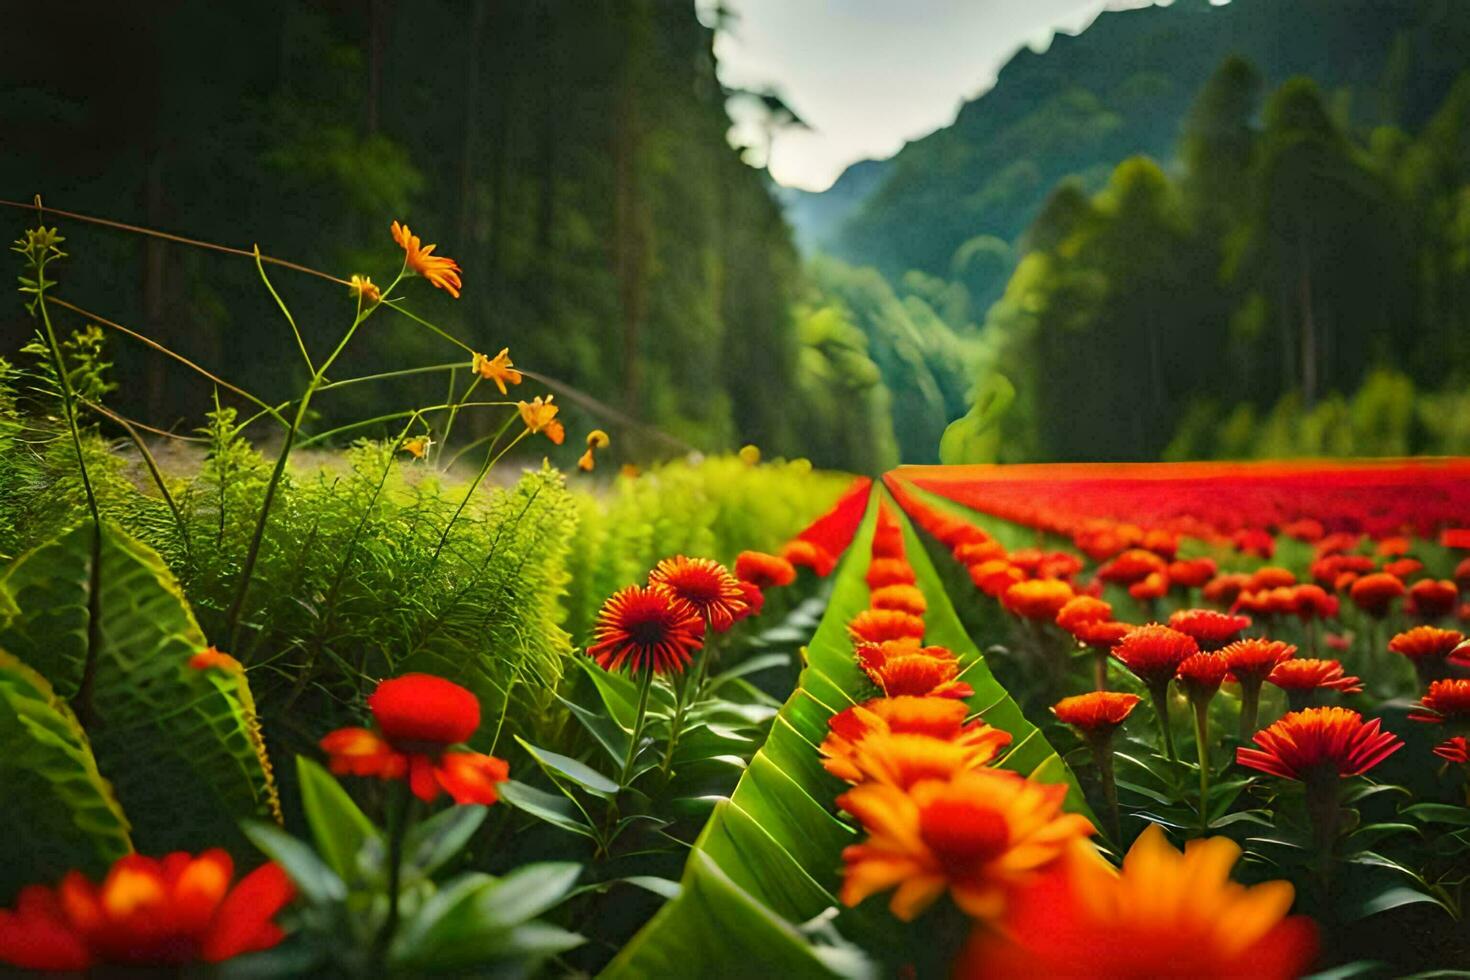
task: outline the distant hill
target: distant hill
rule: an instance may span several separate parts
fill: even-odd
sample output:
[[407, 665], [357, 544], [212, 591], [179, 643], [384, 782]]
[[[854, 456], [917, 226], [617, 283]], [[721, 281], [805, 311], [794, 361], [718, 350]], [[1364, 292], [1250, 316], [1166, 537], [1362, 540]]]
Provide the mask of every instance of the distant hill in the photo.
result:
[[[1059, 34], [1044, 54], [1024, 48], [1003, 68], [993, 89], [963, 106], [953, 124], [906, 146], [890, 160], [855, 163], [826, 193], [788, 193], [787, 213], [804, 251], [822, 250], [851, 262], [874, 265], [895, 281], [910, 268], [967, 282], [979, 313], [1000, 293], [1012, 263], [993, 260], [1002, 242], [1013, 250], [1057, 183], [1076, 176], [1088, 191], [1099, 189], [1118, 161], [1142, 153], [1168, 163], [1173, 159], [1182, 120], [1200, 87], [1225, 57], [1237, 53], [1252, 63], [1269, 86], [1301, 73], [1315, 78], [1331, 98], [1332, 110], [1353, 130], [1388, 123], [1412, 129], [1422, 125], [1464, 66], [1470, 46], [1470, 4], [1461, 0], [1237, 0], [1219, 7], [1206, 0], [1177, 0], [1171, 6], [1104, 12], [1080, 35]], [[964, 267], [978, 251], [989, 257], [979, 270]]]

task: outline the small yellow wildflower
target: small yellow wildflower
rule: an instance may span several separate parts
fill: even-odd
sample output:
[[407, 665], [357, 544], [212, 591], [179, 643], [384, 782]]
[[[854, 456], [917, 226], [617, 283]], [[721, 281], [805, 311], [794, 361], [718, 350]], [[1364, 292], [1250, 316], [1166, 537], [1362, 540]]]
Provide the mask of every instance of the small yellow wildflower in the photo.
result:
[[370, 277], [354, 274], [350, 278], [350, 291], [365, 305], [374, 305], [381, 301], [381, 293], [378, 287], [372, 282]]
[[427, 435], [420, 435], [405, 440], [401, 446], [401, 450], [409, 453], [418, 459], [424, 459], [429, 449], [434, 443]]
[[584, 471], [592, 471], [595, 466], [595, 451], [605, 448], [610, 444], [610, 439], [607, 433], [600, 429], [594, 429], [589, 432], [586, 438], [587, 449], [578, 460], [578, 467]]
[[432, 254], [437, 246], [433, 244], [422, 246], [419, 236], [413, 235], [407, 226], [395, 221], [390, 225], [394, 241], [404, 249], [407, 267], [437, 288], [445, 290], [454, 298], [459, 298], [462, 285], [460, 266], [452, 259]]
[[504, 348], [493, 358], [475, 352], [472, 358], [472, 369], [484, 379], [493, 381], [502, 395], [507, 394], [507, 384], [518, 385], [522, 382], [522, 373], [514, 368], [508, 352], [508, 348]]
[[739, 449], [738, 456], [745, 464], [754, 466], [761, 461], [761, 453], [759, 448], [752, 444], [748, 444]]
[[553, 396], [547, 395], [544, 400], [539, 395], [531, 402], [519, 401], [518, 408], [521, 416], [527, 428], [532, 434], [543, 433], [556, 445], [560, 445], [564, 441], [565, 433], [562, 423], [555, 418], [560, 408], [552, 403]]

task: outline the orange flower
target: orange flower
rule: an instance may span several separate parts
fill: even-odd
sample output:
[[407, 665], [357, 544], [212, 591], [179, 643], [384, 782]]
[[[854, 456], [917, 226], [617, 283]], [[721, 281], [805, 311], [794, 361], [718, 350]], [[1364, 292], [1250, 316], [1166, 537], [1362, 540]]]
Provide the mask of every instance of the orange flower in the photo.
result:
[[517, 403], [521, 418], [531, 434], [544, 433], [554, 444], [559, 445], [564, 441], [565, 433], [563, 425], [556, 417], [560, 407], [552, 403], [553, 395], [547, 395], [544, 400], [539, 395], [530, 402], [521, 401]]
[[998, 542], [988, 539], [962, 542], [953, 548], [953, 556], [955, 560], [964, 565], [969, 566], [993, 559], [1001, 559], [1006, 557], [1006, 549]]
[[860, 644], [857, 649], [858, 663], [874, 683], [890, 698], [904, 695], [964, 699], [973, 695], [973, 688], [957, 679], [961, 666], [951, 652], [941, 647], [918, 648], [916, 640], [910, 640]]
[[1455, 582], [1448, 580], [1423, 579], [1410, 586], [1408, 590], [1408, 604], [1407, 609], [1412, 615], [1425, 619], [1436, 619], [1451, 614], [1455, 609], [1458, 599], [1458, 589]]
[[1389, 650], [1407, 658], [1412, 662], [1422, 684], [1446, 676], [1450, 656], [1465, 638], [1461, 632], [1428, 626], [1419, 626], [1395, 635], [1388, 643]]
[[649, 586], [663, 586], [695, 608], [716, 632], [726, 631], [745, 614], [748, 603], [737, 579], [719, 562], [706, 558], [688, 558], [681, 555], [661, 560], [649, 574]]
[[1377, 718], [1365, 723], [1358, 712], [1339, 707], [1315, 707], [1289, 713], [1253, 737], [1258, 748], [1238, 748], [1236, 758], [1238, 764], [1284, 778], [1306, 782], [1335, 775], [1343, 778], [1364, 774], [1405, 744], [1391, 733], [1380, 731]]
[[350, 278], [349, 288], [353, 295], [358, 297], [360, 304], [364, 306], [374, 305], [381, 301], [381, 293], [379, 288], [372, 282], [370, 277], [353, 274]]
[[875, 558], [904, 559], [905, 552], [903, 531], [886, 508], [880, 508], [879, 517], [872, 541], [870, 555]]
[[468, 740], [480, 726], [480, 705], [473, 693], [445, 679], [425, 674], [409, 674], [381, 682], [367, 702], [379, 730], [351, 727], [335, 730], [320, 740], [333, 772], [389, 780], [406, 779], [414, 795], [429, 803], [446, 791], [457, 804], [492, 804], [498, 800], [496, 785], [509, 777], [508, 765], [499, 758], [467, 751], [449, 751], [450, 747]]
[[1240, 847], [1225, 837], [1188, 841], [1183, 854], [1172, 847], [1158, 825], [1150, 825], [1131, 847], [1119, 874], [1090, 847], [1076, 846], [1033, 886], [1016, 895], [1007, 913], [994, 928], [976, 927], [953, 972], [954, 980], [978, 980], [983, 977], [1049, 977], [1104, 978], [1177, 976], [1208, 980], [1290, 980], [1307, 972], [1316, 955], [1316, 926], [1305, 916], [1287, 916], [1295, 894], [1289, 882], [1273, 881], [1247, 887], [1230, 881], [1230, 870], [1240, 856]]
[[1241, 632], [1252, 624], [1248, 616], [1237, 615], [1204, 609], [1185, 609], [1174, 612], [1169, 619], [1168, 626], [1194, 638], [1202, 650], [1209, 651], [1217, 650], [1238, 637]]
[[1115, 656], [1147, 686], [1167, 685], [1184, 659], [1198, 652], [1197, 642], [1188, 635], [1166, 626], [1154, 623], [1130, 630], [1112, 650]]
[[865, 577], [866, 583], [871, 590], [897, 584], [915, 584], [916, 578], [913, 569], [904, 558], [884, 558], [880, 557], [872, 559]]
[[1103, 565], [1098, 569], [1097, 576], [1104, 581], [1131, 584], [1138, 582], [1155, 573], [1161, 574], [1166, 573], [1168, 563], [1162, 558], [1151, 551], [1135, 548], [1123, 552]]
[[1058, 720], [1075, 728], [1086, 737], [1108, 736], [1126, 720], [1140, 700], [1137, 695], [1119, 692], [1096, 691], [1080, 695], [1064, 698], [1052, 706], [1051, 710]]
[[400, 446], [401, 450], [407, 452], [417, 459], [423, 459], [434, 442], [427, 436], [420, 435], [407, 439]]
[[1058, 611], [1055, 618], [1056, 624], [1067, 632], [1072, 633], [1076, 625], [1086, 622], [1108, 621], [1112, 619], [1112, 606], [1103, 600], [1087, 595], [1077, 595], [1065, 603]]
[[391, 228], [394, 240], [404, 251], [408, 268], [437, 288], [444, 290], [457, 300], [462, 285], [459, 266], [454, 260], [432, 254], [437, 245], [422, 246], [419, 237], [412, 234], [407, 226], [394, 221]]
[[241, 673], [244, 669], [237, 659], [219, 651], [215, 647], [211, 646], [191, 657], [187, 664], [192, 668], [200, 670], [207, 669], [218, 669], [230, 672]]
[[902, 611], [915, 616], [922, 616], [927, 610], [927, 601], [923, 592], [914, 585], [895, 584], [881, 587], [871, 592], [870, 603], [872, 608]]
[[603, 669], [617, 671], [625, 667], [637, 675], [649, 669], [658, 673], [681, 672], [692, 659], [692, 652], [702, 647], [705, 626], [699, 611], [666, 588], [630, 586], [615, 593], [604, 603], [594, 626], [593, 642], [586, 651]]
[[1085, 621], [1077, 624], [1071, 631], [1074, 637], [1079, 643], [1096, 649], [1109, 651], [1136, 628], [1129, 624], [1109, 620], [1105, 621]]
[[1227, 573], [1215, 577], [1205, 585], [1202, 591], [1203, 598], [1207, 601], [1226, 606], [1233, 604], [1249, 582], [1249, 576], [1241, 573]]
[[493, 381], [502, 396], [508, 394], [507, 385], [519, 385], [522, 381], [522, 373], [514, 368], [507, 347], [502, 349], [493, 359], [477, 352], [472, 355], [472, 370], [479, 374], [483, 379]]
[[1180, 663], [1177, 672], [1179, 682], [1192, 702], [1209, 701], [1219, 689], [1229, 669], [1227, 659], [1222, 654], [1205, 652], [1192, 655]]
[[782, 556], [794, 566], [807, 567], [813, 571], [820, 577], [827, 577], [835, 567], [837, 558], [821, 546], [803, 539], [793, 539], [783, 547]]
[[1311, 518], [1301, 518], [1283, 524], [1280, 528], [1281, 533], [1296, 540], [1308, 543], [1313, 543], [1322, 539], [1326, 532], [1325, 528], [1321, 522]]
[[763, 607], [765, 599], [764, 594], [759, 586], [754, 583], [741, 581], [739, 585], [743, 598], [746, 603], [746, 611], [738, 618], [742, 619], [759, 615]]
[[1155, 572], [1128, 586], [1128, 593], [1135, 599], [1142, 601], [1158, 599], [1167, 594], [1169, 587], [1169, 581], [1165, 572]]
[[1171, 584], [1184, 588], [1201, 588], [1214, 578], [1218, 569], [1216, 562], [1209, 558], [1201, 558], [1177, 560], [1170, 563], [1166, 571], [1167, 577]]
[[284, 936], [274, 917], [295, 895], [293, 884], [277, 864], [266, 863], [232, 885], [235, 865], [227, 852], [214, 848], [195, 857], [179, 851], [159, 859], [130, 854], [116, 861], [99, 887], [75, 870], [67, 874], [55, 889], [35, 884], [21, 889], [15, 910], [0, 910], [0, 962], [28, 971], [86, 971], [101, 965], [138, 968], [178, 967], [201, 961], [213, 963], [276, 946]]
[[1453, 574], [1453, 578], [1460, 589], [1470, 591], [1470, 558], [1465, 558], [1458, 563]]
[[1274, 566], [1265, 566], [1258, 569], [1250, 576], [1247, 591], [1258, 592], [1278, 588], [1287, 588], [1293, 586], [1297, 583], [1295, 574], [1286, 568]]
[[1413, 558], [1402, 558], [1387, 562], [1383, 566], [1383, 572], [1396, 577], [1404, 581], [1410, 576], [1423, 570], [1423, 563]]
[[1251, 638], [1237, 641], [1226, 646], [1220, 651], [1229, 664], [1230, 678], [1244, 686], [1259, 686], [1269, 675], [1276, 665], [1295, 656], [1297, 647], [1280, 641]]
[[1041, 784], [1007, 771], [986, 769], [960, 771], [947, 780], [923, 780], [906, 791], [890, 784], [869, 781], [838, 798], [838, 806], [857, 817], [869, 835], [862, 843], [844, 848], [845, 875], [839, 898], [850, 907], [875, 894], [896, 888], [889, 906], [896, 917], [909, 922], [948, 890], [958, 906], [972, 917], [993, 919], [1004, 911], [1009, 896], [1094, 830], [1085, 817], [1061, 812], [1067, 789], [1064, 784]]
[[1340, 603], [1338, 597], [1328, 594], [1321, 586], [1309, 583], [1295, 586], [1293, 592], [1296, 615], [1304, 622], [1313, 619], [1329, 619], [1338, 616]]
[[1363, 689], [1359, 677], [1345, 675], [1340, 661], [1324, 659], [1293, 658], [1279, 662], [1266, 678], [1267, 682], [1285, 691], [1308, 691], [1320, 688], [1337, 690], [1345, 694], [1361, 693]]
[[1002, 595], [1011, 585], [1024, 579], [1025, 573], [1005, 559], [991, 559], [969, 567], [967, 571], [974, 585], [989, 596], [996, 597]]
[[1012, 584], [1003, 595], [1002, 602], [1006, 609], [1020, 618], [1041, 622], [1054, 622], [1060, 611], [1074, 596], [1073, 588], [1064, 581], [1053, 579], [1037, 579]]
[[[906, 789], [924, 779], [945, 779], [962, 770], [979, 768], [994, 760], [1000, 749], [1011, 742], [1009, 734], [978, 722], [978, 729], [962, 740], [951, 740], [918, 733], [892, 733], [873, 730], [847, 748], [842, 756], [833, 755], [823, 760], [824, 767], [834, 775], [849, 782], [879, 781]], [[830, 734], [821, 749], [824, 755], [838, 751], [838, 746], [830, 744], [834, 736]], [[927, 697], [914, 700], [964, 705], [954, 700]]]
[[734, 573], [738, 580], [752, 583], [762, 588], [789, 586], [796, 578], [796, 570], [792, 563], [785, 558], [761, 552], [748, 550], [742, 552], [737, 556], [734, 566]]
[[1380, 572], [1364, 575], [1352, 582], [1349, 594], [1353, 603], [1372, 616], [1381, 618], [1387, 614], [1390, 605], [1394, 599], [1405, 594], [1405, 587], [1400, 579], [1390, 574]]
[[1470, 679], [1443, 679], [1433, 681], [1415, 709], [1408, 714], [1410, 720], [1438, 723], [1448, 721], [1462, 722], [1470, 720]]
[[848, 623], [848, 631], [855, 642], [875, 644], [907, 638], [917, 641], [923, 637], [925, 628], [923, 619], [910, 613], [897, 610], [867, 609], [854, 616]]

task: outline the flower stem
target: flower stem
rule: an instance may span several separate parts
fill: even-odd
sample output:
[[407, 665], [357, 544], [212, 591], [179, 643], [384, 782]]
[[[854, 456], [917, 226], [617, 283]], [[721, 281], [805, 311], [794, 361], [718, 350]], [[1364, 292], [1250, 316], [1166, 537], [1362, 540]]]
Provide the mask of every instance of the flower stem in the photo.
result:
[[1108, 649], [1100, 647], [1094, 649], [1095, 665], [1095, 691], [1107, 691], [1107, 676], [1110, 653]]
[[650, 691], [654, 673], [651, 667], [645, 669], [641, 681], [639, 699], [633, 728], [619, 783], [622, 787], [628, 784], [645, 724]]
[[1239, 732], [1241, 741], [1249, 741], [1251, 737], [1257, 730], [1261, 684], [1261, 680], [1241, 680], [1241, 710], [1239, 722]]
[[1196, 741], [1199, 767], [1200, 791], [1200, 828], [1202, 835], [1208, 828], [1208, 800], [1210, 777], [1210, 765], [1208, 749], [1208, 699], [1202, 697], [1195, 700], [1193, 704], [1194, 714], [1194, 732]]
[[1116, 786], [1111, 739], [1111, 733], [1093, 739], [1092, 746], [1093, 757], [1098, 770], [1105, 801], [1108, 809], [1109, 829], [1114, 842], [1120, 849], [1122, 845], [1121, 818]]
[[401, 867], [409, 813], [412, 803], [408, 783], [403, 781], [392, 783], [392, 788], [389, 805], [387, 891], [388, 913], [375, 944], [378, 960], [382, 962], [386, 972], [388, 951], [400, 921], [399, 895], [401, 883]]
[[1313, 828], [1317, 852], [1317, 870], [1325, 892], [1332, 867], [1333, 853], [1341, 814], [1340, 803], [1340, 779], [1335, 771], [1322, 770], [1307, 774], [1306, 785], [1306, 801]]
[[1149, 689], [1152, 703], [1157, 717], [1163, 738], [1166, 757], [1172, 762], [1177, 761], [1177, 755], [1175, 750], [1169, 716], [1168, 699], [1168, 681], [1166, 680], [1161, 684], [1150, 685]]

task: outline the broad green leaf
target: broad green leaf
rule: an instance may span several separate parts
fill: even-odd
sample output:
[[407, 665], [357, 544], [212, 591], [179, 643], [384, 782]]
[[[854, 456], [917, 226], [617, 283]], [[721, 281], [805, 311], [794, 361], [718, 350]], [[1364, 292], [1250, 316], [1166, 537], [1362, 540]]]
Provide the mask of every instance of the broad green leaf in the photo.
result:
[[409, 831], [404, 842], [404, 862], [410, 870], [422, 877], [428, 877], [455, 857], [465, 846], [484, 822], [488, 812], [487, 806], [455, 805], [418, 823]]
[[281, 866], [307, 901], [314, 904], [328, 904], [344, 900], [348, 894], [345, 883], [307, 844], [288, 834], [275, 825], [259, 821], [245, 821], [242, 825], [243, 832], [260, 851]]
[[498, 791], [502, 800], [513, 807], [570, 832], [596, 839], [598, 834], [573, 803], [564, 796], [557, 795], [517, 781], [510, 780], [499, 784]]
[[518, 925], [536, 917], [561, 902], [573, 888], [582, 871], [582, 866], [574, 862], [548, 862], [523, 865], [500, 878], [476, 898], [480, 919], [488, 926], [502, 928]]
[[241, 671], [189, 667], [190, 657], [209, 646], [172, 576], [156, 553], [110, 526], [85, 524], [19, 557], [0, 581], [0, 589], [20, 611], [0, 632], [0, 644], [50, 681], [58, 694], [67, 699], [89, 736], [100, 772], [112, 782], [118, 799], [133, 821], [133, 839], [143, 851], [194, 850], [241, 841], [236, 823], [245, 816], [280, 820], [279, 804], [248, 684]]
[[516, 740], [544, 769], [568, 779], [595, 795], [610, 798], [618, 793], [619, 787], [617, 783], [582, 762], [534, 745], [517, 736]]
[[20, 886], [35, 882], [54, 882], [74, 868], [99, 878], [112, 861], [132, 851], [128, 823], [106, 780], [99, 773], [86, 736], [63, 701], [56, 697], [46, 680], [12, 656], [0, 650], [0, 800], [0, 904], [8, 903]]
[[337, 875], [346, 881], [354, 878], [358, 855], [366, 841], [380, 838], [379, 832], [337, 781], [318, 764], [304, 756], [297, 756], [297, 771], [303, 807], [318, 853]]

